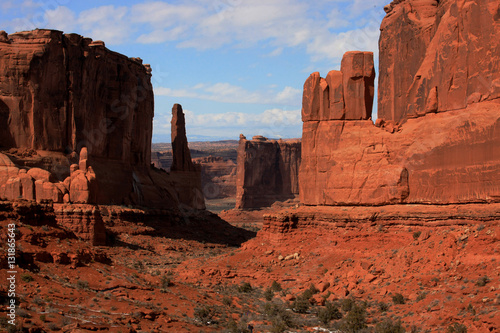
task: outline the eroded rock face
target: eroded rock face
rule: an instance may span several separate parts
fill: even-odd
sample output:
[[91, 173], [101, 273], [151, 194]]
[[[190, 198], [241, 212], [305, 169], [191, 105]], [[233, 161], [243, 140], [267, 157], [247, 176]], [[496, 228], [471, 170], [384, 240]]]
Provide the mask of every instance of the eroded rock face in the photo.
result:
[[[379, 205], [403, 203], [443, 204], [498, 201], [500, 196], [500, 94], [498, 90], [500, 80], [499, 61], [500, 4], [496, 1], [477, 1], [398, 0], [385, 7], [387, 15], [382, 23], [380, 43], [380, 65], [378, 119], [375, 127], [371, 122], [346, 118], [304, 117], [302, 160], [300, 176], [300, 199], [306, 205]], [[358, 105], [355, 110], [362, 110], [360, 94], [351, 96], [346, 91], [346, 68], [352, 69], [351, 77], [369, 77], [362, 69], [362, 59], [351, 57], [342, 61], [342, 73], [334, 72], [326, 78], [329, 89], [335, 86], [334, 103], [339, 104], [340, 87], [330, 82], [343, 81], [343, 103], [346, 110], [349, 104]], [[317, 73], [308, 79], [304, 87], [304, 110], [311, 110], [311, 96], [318, 94], [318, 101], [324, 99], [325, 85]], [[317, 109], [321, 116], [325, 103], [319, 102]], [[369, 97], [370, 89], [363, 88]], [[370, 105], [368, 97], [363, 103]]]
[[430, 112], [441, 112], [466, 108], [468, 104], [500, 98], [500, 5], [497, 0], [473, 1], [466, 0], [452, 1], [422, 0], [395, 1], [386, 7], [387, 14], [382, 23], [380, 42], [380, 67], [378, 101], [378, 117], [400, 123], [411, 117], [421, 116]]
[[[174, 176], [151, 167], [151, 143], [154, 100], [151, 82], [151, 68], [138, 58], [129, 58], [107, 49], [103, 42], [52, 30], [36, 30], [12, 34], [0, 33], [0, 151], [0, 199], [13, 200], [19, 198], [40, 201], [48, 200], [63, 203], [135, 205], [156, 208], [177, 208], [180, 202], [175, 183], [182, 187], [183, 191], [191, 191], [192, 180], [186, 175]], [[176, 127], [185, 134], [184, 122]]]
[[342, 59], [341, 67], [341, 71], [330, 71], [325, 78], [321, 78], [318, 72], [312, 73], [306, 81], [304, 85], [302, 115], [302, 121], [345, 120], [363, 120], [370, 119], [373, 105], [375, 72], [372, 52], [356, 52], [347, 52]]
[[10, 34], [6, 41], [0, 43], [0, 124], [0, 141], [3, 148], [21, 147], [39, 150], [79, 152], [82, 147], [87, 147], [90, 157], [118, 160], [128, 166], [149, 166], [150, 160], [153, 108], [153, 94], [148, 69], [140, 63], [105, 48], [103, 43], [93, 43], [91, 39], [74, 34], [64, 34], [60, 31], [48, 30], [36, 30]]
[[392, 133], [375, 126], [369, 121], [319, 121], [305, 122], [303, 126], [302, 151], [302, 161], [300, 175], [300, 200], [307, 205], [379, 205], [405, 203], [448, 204], [452, 203], [493, 202], [500, 200], [500, 144], [500, 104], [498, 100], [469, 105], [465, 110], [451, 111], [408, 120], [397, 132]]
[[251, 140], [247, 140], [244, 136], [240, 136], [240, 141], [238, 151], [238, 156], [236, 178], [236, 209], [257, 208], [269, 206], [276, 201], [280, 201], [294, 198], [298, 193], [298, 178], [301, 159], [301, 144], [300, 140], [269, 140], [261, 136], [256, 136]]

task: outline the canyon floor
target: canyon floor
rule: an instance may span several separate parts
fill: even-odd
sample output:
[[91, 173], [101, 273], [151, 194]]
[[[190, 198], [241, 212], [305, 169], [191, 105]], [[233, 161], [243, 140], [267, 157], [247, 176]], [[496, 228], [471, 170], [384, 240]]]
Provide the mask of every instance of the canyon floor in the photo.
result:
[[[274, 208], [263, 211], [222, 211], [219, 216], [209, 212], [186, 212], [178, 216], [148, 218], [146, 222], [106, 219], [107, 246], [94, 247], [54, 224], [17, 222], [17, 248], [19, 257], [17, 331], [38, 332], [247, 332], [250, 324], [255, 332], [404, 332], [494, 332], [498, 332], [500, 325], [500, 251], [499, 204], [431, 208], [414, 207], [394, 208], [315, 208], [289, 205], [278, 212]], [[2, 307], [0, 327], [15, 332], [6, 322], [6, 308]], [[6, 261], [6, 232], [2, 231], [2, 262]], [[8, 218], [0, 221], [1, 229], [7, 229]], [[0, 279], [6, 281], [7, 271], [1, 270]], [[0, 294], [4, 303], [7, 299], [6, 288]]]

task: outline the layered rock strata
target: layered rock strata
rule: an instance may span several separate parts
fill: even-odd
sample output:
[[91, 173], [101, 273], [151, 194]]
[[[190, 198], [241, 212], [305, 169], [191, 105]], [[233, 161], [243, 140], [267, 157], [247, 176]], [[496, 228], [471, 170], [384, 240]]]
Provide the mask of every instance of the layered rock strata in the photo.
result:
[[[151, 80], [151, 68], [138, 58], [129, 58], [107, 49], [103, 42], [96, 41], [74, 34], [66, 34], [53, 30], [36, 30], [12, 34], [0, 33], [0, 165], [0, 198], [12, 200], [20, 198], [28, 200], [76, 203], [134, 205], [157, 208], [177, 208], [181, 202], [196, 208], [203, 207], [199, 203], [192, 205], [193, 186], [200, 188], [181, 164], [179, 173], [174, 176], [151, 167], [151, 144], [154, 101]], [[177, 126], [179, 132], [185, 131], [183, 122]], [[193, 172], [192, 162], [188, 171]]]
[[269, 206], [276, 201], [281, 201], [293, 198], [298, 195], [299, 185], [298, 179], [301, 160], [301, 144], [300, 140], [269, 140], [261, 136], [254, 136], [252, 140], [248, 140], [241, 134], [238, 152], [238, 159], [236, 177], [236, 209], [243, 209], [257, 208]]
[[378, 118], [401, 123], [412, 117], [418, 117], [430, 112], [441, 112], [464, 109], [471, 104], [499, 98], [500, 94], [500, 5], [497, 0], [473, 1], [467, 0], [449, 1], [427, 0], [392, 1], [385, 9], [387, 13], [381, 25], [380, 48], [380, 68], [378, 96]]
[[[319, 79], [318, 88], [313, 88], [319, 74], [313, 73], [304, 85], [302, 159], [300, 178], [300, 198], [305, 205], [379, 205], [409, 203], [442, 204], [495, 202], [500, 198], [500, 97], [497, 91], [497, 82], [500, 78], [495, 54], [499, 54], [497, 33], [499, 5], [494, 1], [477, 2], [469, 1], [427, 1], [408, 0], [394, 2], [386, 8], [387, 15], [382, 24], [380, 66], [378, 118], [375, 127], [371, 121], [328, 117], [307, 117], [311, 110], [326, 110], [327, 103], [319, 103], [317, 107], [310, 107], [317, 101], [325, 100], [326, 90]], [[336, 84], [326, 81], [329, 90], [345, 81], [345, 76], [336, 75]], [[366, 101], [364, 105], [358, 103], [354, 114], [363, 114], [370, 103]], [[351, 53], [346, 53], [342, 65], [350, 63]], [[364, 96], [373, 96], [372, 90], [365, 87]], [[344, 106], [354, 97], [346, 97], [344, 84]]]

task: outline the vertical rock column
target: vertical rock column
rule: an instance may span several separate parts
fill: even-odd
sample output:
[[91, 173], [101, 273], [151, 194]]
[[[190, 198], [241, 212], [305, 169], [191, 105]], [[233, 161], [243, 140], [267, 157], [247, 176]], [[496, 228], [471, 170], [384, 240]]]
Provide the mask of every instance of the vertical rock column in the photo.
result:
[[185, 118], [181, 104], [174, 104], [172, 109], [171, 132], [171, 138], [173, 154], [173, 159], [171, 169], [171, 174], [175, 189], [178, 195], [179, 202], [184, 206], [195, 209], [205, 209], [205, 202], [201, 184], [201, 168], [196, 168], [192, 161], [187, 139], [185, 125]]

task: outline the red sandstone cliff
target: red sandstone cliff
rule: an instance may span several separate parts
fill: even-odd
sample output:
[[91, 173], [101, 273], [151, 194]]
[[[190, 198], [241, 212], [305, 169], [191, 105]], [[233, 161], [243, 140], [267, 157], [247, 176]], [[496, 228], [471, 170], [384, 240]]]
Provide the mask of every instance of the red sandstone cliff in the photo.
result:
[[[190, 205], [193, 198], [188, 197], [193, 193], [174, 188], [176, 184], [182, 184], [184, 190], [191, 183], [185, 174], [178, 175], [182, 181], [164, 172], [151, 168], [151, 143], [154, 100], [151, 82], [151, 69], [138, 58], [130, 58], [108, 50], [103, 43], [74, 34], [66, 34], [52, 30], [35, 30], [7, 35], [4, 31], [0, 33], [0, 199], [50, 200], [54, 202], [136, 205], [161, 208], [177, 208], [181, 202]], [[194, 208], [203, 207], [197, 203]], [[185, 131], [178, 126], [179, 132]]]
[[255, 136], [252, 140], [248, 140], [241, 134], [238, 152], [238, 156], [236, 178], [236, 209], [257, 208], [269, 206], [276, 201], [286, 200], [295, 197], [298, 193], [298, 176], [300, 165], [301, 144], [300, 140], [269, 140], [261, 136]]
[[473, 103], [500, 98], [500, 41], [500, 3], [496, 0], [471, 1], [467, 0], [406, 0], [396, 1], [385, 7], [387, 14], [381, 25], [380, 48], [380, 67], [378, 101], [378, 118], [403, 122], [410, 117], [420, 116], [430, 112], [439, 112], [462, 109]]
[[[500, 197], [500, 103], [497, 85], [500, 80], [500, 72], [494, 55], [498, 53], [497, 22], [498, 2], [488, 1], [477, 4], [471, 1], [414, 1], [395, 2], [385, 9], [389, 12], [382, 25], [380, 67], [379, 102], [377, 127], [370, 121], [355, 119], [368, 119], [367, 106], [370, 102], [360, 103], [362, 96], [374, 98], [371, 84], [360, 85], [356, 95], [348, 96], [345, 92], [346, 73], [362, 72], [343, 66], [356, 63], [347, 59], [353, 58], [352, 52], [346, 53], [342, 62], [342, 75], [336, 72], [324, 81], [315, 72], [304, 83], [302, 157], [300, 176], [300, 198], [305, 205], [378, 205], [402, 203], [442, 204], [498, 201]], [[322, 117], [333, 99], [327, 90], [338, 92], [333, 98], [334, 105], [346, 107], [353, 98], [356, 102], [353, 113], [357, 117], [336, 116]], [[320, 117], [307, 117], [318, 110]], [[394, 122], [405, 123], [395, 127]], [[369, 71], [364, 70], [366, 79]]]

